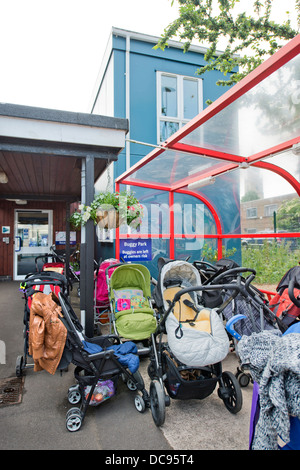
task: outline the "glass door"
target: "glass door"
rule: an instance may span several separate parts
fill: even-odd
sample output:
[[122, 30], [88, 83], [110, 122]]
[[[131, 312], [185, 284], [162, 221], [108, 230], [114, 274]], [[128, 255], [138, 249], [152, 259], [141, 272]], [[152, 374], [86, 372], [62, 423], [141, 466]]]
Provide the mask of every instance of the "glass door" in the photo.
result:
[[52, 210], [15, 210], [15, 241], [14, 264], [14, 280], [22, 280], [28, 273], [36, 272], [35, 259], [38, 256], [48, 253], [52, 244], [53, 229], [52, 220]]

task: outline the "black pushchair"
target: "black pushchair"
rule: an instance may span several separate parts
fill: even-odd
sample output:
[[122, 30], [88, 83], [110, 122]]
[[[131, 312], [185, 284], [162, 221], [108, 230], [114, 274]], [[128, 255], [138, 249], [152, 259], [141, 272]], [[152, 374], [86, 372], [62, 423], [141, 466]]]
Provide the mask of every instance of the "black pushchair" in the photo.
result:
[[135, 396], [135, 407], [140, 412], [144, 412], [149, 405], [149, 398], [144, 386], [144, 381], [138, 370], [139, 362], [136, 345], [132, 342], [120, 343], [119, 337], [112, 335], [103, 335], [91, 338], [84, 337], [83, 329], [76, 315], [64, 294], [60, 292], [58, 296], [63, 315], [61, 319], [67, 330], [67, 337], [64, 354], [67, 359], [75, 365], [74, 375], [77, 383], [68, 390], [68, 399], [71, 404], [77, 404], [81, 401], [80, 407], [72, 407], [66, 414], [66, 428], [72, 432], [80, 430], [89, 405], [95, 405], [99, 404], [116, 393], [118, 378], [122, 377], [129, 389], [142, 393]]
[[[239, 267], [223, 272], [212, 280], [211, 285], [218, 284], [223, 285], [222, 291], [223, 303], [219, 306], [217, 310], [227, 324], [234, 318], [239, 320], [236, 327], [236, 335], [232, 335], [233, 346], [235, 349], [237, 335], [242, 336], [248, 336], [252, 334], [267, 330], [279, 330], [283, 332], [287, 329], [282, 321], [274, 315], [264, 294], [251, 283], [255, 279], [256, 270], [248, 268]], [[252, 379], [250, 374], [238, 366], [236, 376], [241, 386], [246, 387]], [[233, 285], [237, 285], [238, 289], [235, 291], [227, 288], [226, 281]], [[245, 273], [250, 274], [244, 278]]]
[[67, 280], [64, 275], [53, 271], [39, 272], [41, 273], [30, 274], [26, 276], [24, 281], [20, 285], [20, 290], [24, 295], [25, 303], [23, 320], [24, 326], [23, 332], [24, 340], [24, 350], [23, 355], [18, 355], [16, 362], [16, 376], [21, 377], [25, 369], [33, 368], [33, 363], [28, 363], [29, 353], [28, 355], [29, 343], [28, 345], [29, 336], [30, 309], [33, 297], [36, 292], [42, 292], [46, 294], [53, 292], [57, 295], [60, 291], [65, 292], [67, 291]]
[[[215, 309], [205, 308], [198, 303], [198, 294], [204, 291], [211, 291], [220, 289], [220, 285], [212, 286], [205, 286], [201, 285], [199, 272], [193, 265], [185, 261], [160, 260], [160, 270], [157, 284], [153, 293], [156, 305], [160, 312], [160, 318], [157, 329], [151, 338], [150, 361], [148, 372], [151, 380], [150, 387], [150, 403], [153, 419], [157, 426], [163, 425], [165, 418], [165, 407], [170, 405], [171, 399], [203, 399], [211, 395], [218, 384], [218, 395], [223, 401], [227, 409], [234, 414], [238, 413], [242, 407], [242, 395], [239, 383], [234, 375], [229, 371], [222, 371], [222, 361], [227, 355], [229, 351], [229, 340], [223, 324]], [[227, 285], [234, 290], [239, 287]]]

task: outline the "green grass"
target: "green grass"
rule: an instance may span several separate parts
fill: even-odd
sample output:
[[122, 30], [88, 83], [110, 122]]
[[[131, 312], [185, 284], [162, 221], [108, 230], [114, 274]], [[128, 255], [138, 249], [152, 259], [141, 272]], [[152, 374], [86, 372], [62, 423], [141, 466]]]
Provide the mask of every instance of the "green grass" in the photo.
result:
[[259, 284], [277, 284], [288, 269], [300, 263], [300, 248], [292, 252], [289, 248], [289, 244], [280, 246], [275, 243], [269, 243], [265, 242], [262, 246], [242, 247], [242, 266], [245, 267], [255, 269], [256, 273], [255, 282]]

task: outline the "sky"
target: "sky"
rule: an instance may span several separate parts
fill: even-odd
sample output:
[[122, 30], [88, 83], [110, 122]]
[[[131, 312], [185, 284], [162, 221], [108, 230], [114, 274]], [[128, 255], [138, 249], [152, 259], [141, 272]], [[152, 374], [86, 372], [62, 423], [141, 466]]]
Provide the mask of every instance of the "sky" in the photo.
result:
[[89, 103], [112, 27], [126, 29], [156, 36], [160, 36], [167, 25], [177, 17], [177, 7], [171, 7], [171, 0], [46, 0], [0, 0], [0, 16], [1, 20], [0, 35], [0, 102], [11, 103], [79, 112], [89, 112]]
[[[1, 20], [0, 35], [0, 102], [10, 103], [79, 112], [90, 112], [89, 103], [112, 27], [120, 28], [151, 35], [160, 36], [167, 25], [178, 17], [178, 3], [171, 4], [171, 0], [22, 0], [0, 0], [0, 16]], [[293, 0], [275, 0], [277, 20], [294, 4]], [[251, 2], [245, 0], [241, 0], [240, 5], [242, 9]]]

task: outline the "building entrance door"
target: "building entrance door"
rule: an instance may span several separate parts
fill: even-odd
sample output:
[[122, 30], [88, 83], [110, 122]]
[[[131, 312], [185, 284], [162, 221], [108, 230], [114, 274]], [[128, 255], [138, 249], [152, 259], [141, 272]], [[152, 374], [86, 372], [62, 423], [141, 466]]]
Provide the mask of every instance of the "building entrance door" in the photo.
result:
[[32, 273], [36, 271], [35, 258], [40, 255], [48, 253], [52, 244], [53, 236], [52, 210], [15, 210], [15, 241], [14, 264], [14, 280], [23, 280], [28, 273]]

